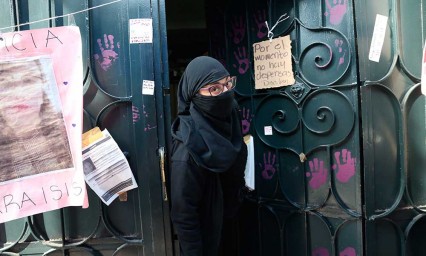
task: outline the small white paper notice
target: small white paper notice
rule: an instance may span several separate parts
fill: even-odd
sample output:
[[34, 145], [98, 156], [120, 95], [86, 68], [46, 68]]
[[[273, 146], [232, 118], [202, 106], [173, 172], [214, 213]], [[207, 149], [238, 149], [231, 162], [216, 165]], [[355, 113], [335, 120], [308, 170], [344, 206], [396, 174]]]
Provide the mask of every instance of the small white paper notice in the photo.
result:
[[143, 80], [142, 90], [142, 94], [145, 95], [154, 95], [154, 90], [155, 86], [154, 81], [148, 80]]
[[423, 50], [422, 66], [421, 79], [421, 90], [423, 95], [426, 95], [426, 41]]
[[254, 146], [253, 137], [250, 135], [245, 135], [244, 138], [245, 143], [247, 146], [248, 153], [245, 171], [245, 179], [246, 187], [250, 189], [250, 190], [254, 190], [255, 188], [255, 174], [254, 176], [255, 171], [254, 150]]
[[152, 23], [152, 19], [131, 19], [130, 18], [129, 23], [130, 44], [148, 43], [152, 43], [153, 33]]
[[264, 134], [267, 135], [273, 135], [272, 126], [265, 126], [264, 129]]
[[382, 50], [383, 45], [387, 26], [388, 17], [383, 15], [377, 14], [371, 42], [369, 56], [369, 60], [376, 62], [379, 62], [380, 57]]

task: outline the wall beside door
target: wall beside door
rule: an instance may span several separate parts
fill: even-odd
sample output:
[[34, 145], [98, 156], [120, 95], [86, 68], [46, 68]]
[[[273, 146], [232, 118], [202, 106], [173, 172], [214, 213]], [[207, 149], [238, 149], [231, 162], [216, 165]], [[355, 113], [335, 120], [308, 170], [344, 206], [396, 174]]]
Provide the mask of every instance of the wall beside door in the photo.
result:
[[[207, 22], [211, 45], [210, 54], [221, 61], [238, 79], [236, 90], [240, 104], [243, 132], [255, 136], [256, 190], [249, 194], [240, 216], [240, 255], [405, 255], [421, 255], [423, 244], [419, 241], [425, 237], [422, 205], [425, 199], [423, 186], [425, 177], [422, 173], [426, 165], [425, 124], [425, 99], [420, 94], [419, 80], [420, 76], [421, 50], [424, 39], [422, 1], [411, 1], [407, 3], [399, 1], [311, 1], [305, 0], [283, 1], [246, 1], [234, 0], [224, 4], [207, 2]], [[292, 44], [292, 63], [296, 81], [294, 85], [273, 89], [256, 90], [254, 86], [256, 77], [253, 67], [253, 43], [268, 40], [266, 20], [275, 37], [290, 35]], [[369, 61], [368, 55], [377, 13], [389, 17], [380, 63]], [[272, 126], [272, 136], [264, 133], [267, 126]], [[285, 13], [288, 17], [284, 22], [276, 23]]]

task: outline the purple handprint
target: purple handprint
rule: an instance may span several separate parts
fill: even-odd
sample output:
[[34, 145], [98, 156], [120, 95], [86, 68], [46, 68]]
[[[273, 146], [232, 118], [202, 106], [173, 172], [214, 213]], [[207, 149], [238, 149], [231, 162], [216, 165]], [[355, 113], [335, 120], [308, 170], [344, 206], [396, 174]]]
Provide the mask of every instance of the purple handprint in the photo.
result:
[[[276, 170], [274, 166], [275, 162], [275, 158], [276, 156], [270, 152], [268, 152], [268, 157], [266, 160], [266, 153], [264, 153], [263, 157], [264, 163], [262, 167], [262, 164], [259, 164], [262, 169], [262, 177], [267, 180], [273, 179], [272, 178], [274, 174], [275, 174]], [[271, 158], [272, 155], [272, 160]]]
[[134, 106], [132, 106], [132, 110], [133, 122], [134, 123], [138, 122], [140, 118], [139, 110], [138, 107]]
[[232, 29], [231, 36], [233, 39], [234, 44], [238, 44], [244, 39], [245, 33], [245, 24], [242, 16], [237, 16], [239, 17], [234, 17], [234, 19], [232, 22]]
[[314, 158], [313, 160], [309, 161], [310, 172], [306, 172], [306, 177], [311, 177], [311, 179], [309, 182], [309, 186], [314, 189], [318, 189], [319, 188], [324, 184], [326, 183], [327, 179], [328, 171], [324, 166], [324, 161], [317, 159], [319, 158]]
[[[238, 46], [237, 51], [234, 51], [234, 55], [236, 60], [237, 60], [238, 64], [238, 72], [241, 74], [245, 74], [247, 71], [249, 67], [249, 60], [247, 57], [246, 48], [244, 47], [239, 47]], [[234, 68], [237, 68], [237, 64], [233, 64]]]
[[[351, 153], [348, 149], [343, 149], [341, 154], [339, 151], [334, 153], [336, 164], [332, 165], [333, 170], [337, 171], [336, 177], [338, 181], [344, 183], [348, 182], [351, 177], [354, 176], [356, 168], [355, 169], [356, 159], [351, 157]], [[340, 160], [340, 156], [342, 153], [342, 161]]]
[[338, 256], [356, 256], [356, 251], [355, 249], [351, 247], [348, 247], [346, 248], [338, 254], [340, 255]]
[[251, 120], [252, 120], [252, 116], [250, 114], [250, 109], [248, 108], [243, 107], [242, 112], [242, 132], [243, 134], [247, 134], [249, 132], [250, 128]]
[[329, 256], [329, 252], [327, 248], [321, 247], [317, 247], [319, 248], [315, 248], [312, 252], [312, 256]]
[[259, 10], [258, 9], [257, 14], [255, 12], [254, 16], [253, 14], [255, 22], [257, 26], [257, 38], [262, 39], [260, 38], [264, 38], [268, 33], [268, 30], [265, 23], [266, 17], [266, 11], [264, 10]]
[[[95, 54], [94, 57], [95, 59], [100, 65], [103, 70], [106, 71], [111, 67], [113, 62], [118, 58], [118, 53], [114, 51], [115, 46], [114, 45], [114, 36], [112, 35], [108, 35], [104, 34], [104, 41], [105, 47], [103, 47], [101, 39], [97, 39], [97, 41], [99, 48], [101, 52], [101, 57], [99, 54]], [[117, 43], [117, 47], [120, 48], [119, 43]]]
[[343, 17], [347, 11], [347, 8], [348, 0], [333, 0], [333, 2], [334, 6], [331, 5], [329, 1], [331, 0], [325, 0], [328, 11], [323, 14], [326, 16], [330, 16], [330, 23], [334, 25], [336, 25], [340, 24], [343, 18]]

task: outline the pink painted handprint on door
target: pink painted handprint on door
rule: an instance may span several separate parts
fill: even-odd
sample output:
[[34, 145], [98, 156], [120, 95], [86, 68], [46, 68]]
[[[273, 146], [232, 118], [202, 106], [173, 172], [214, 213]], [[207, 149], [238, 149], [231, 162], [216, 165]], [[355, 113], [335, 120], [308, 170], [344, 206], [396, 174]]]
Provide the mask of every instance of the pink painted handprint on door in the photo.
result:
[[[241, 75], [246, 73], [249, 67], [249, 60], [247, 56], [246, 48], [244, 46], [242, 47], [238, 47], [236, 51], [234, 51], [234, 56], [238, 63], [238, 67], [238, 71]], [[237, 64], [233, 64], [234, 68], [237, 68]]]
[[[343, 149], [341, 153], [338, 151], [334, 153], [336, 164], [332, 165], [333, 170], [337, 172], [336, 175], [337, 180], [343, 183], [347, 183], [351, 177], [353, 177], [355, 173], [356, 167], [356, 159], [351, 157], [351, 153], [348, 149]], [[339, 157], [342, 156], [342, 159]]]
[[266, 19], [266, 11], [264, 10], [259, 10], [252, 16], [254, 16], [254, 20], [257, 26], [257, 38], [260, 39], [264, 38], [267, 35], [268, 31], [265, 23]]
[[330, 22], [331, 24], [336, 25], [340, 24], [343, 18], [347, 11], [348, 0], [333, 0], [333, 5], [329, 2], [332, 0], [325, 0], [327, 8], [327, 10], [329, 10], [324, 13], [325, 16], [329, 16]]
[[317, 247], [319, 248], [315, 248], [312, 252], [312, 256], [329, 256], [329, 252], [327, 248], [321, 247]]
[[242, 132], [244, 135], [248, 133], [250, 129], [251, 119], [252, 121], [252, 116], [250, 114], [250, 109], [248, 108], [243, 107], [242, 112], [242, 123], [241, 121], [242, 127]]
[[237, 16], [239, 17], [234, 17], [233, 21], [231, 23], [231, 30], [230, 35], [234, 44], [238, 44], [244, 39], [245, 35], [245, 23], [242, 16]]
[[[263, 158], [264, 164], [259, 164], [262, 169], [262, 177], [267, 180], [273, 179], [272, 178], [276, 171], [275, 166], [274, 168], [275, 160], [276, 156], [270, 152], [268, 152], [268, 158], [266, 158], [266, 153], [264, 153]], [[272, 160], [271, 158], [272, 156]]]
[[[98, 39], [97, 40], [98, 45], [101, 52], [101, 55], [97, 54], [94, 55], [95, 60], [98, 62], [103, 70], [106, 71], [111, 67], [113, 63], [118, 57], [118, 53], [114, 51], [115, 47], [114, 42], [114, 36], [112, 35], [108, 35], [104, 34], [104, 47], [100, 38]], [[118, 42], [117, 44], [117, 48], [120, 48]]]
[[356, 256], [356, 252], [354, 248], [352, 247], [346, 247], [344, 250], [339, 253], [339, 256]]
[[326, 183], [327, 179], [328, 171], [324, 166], [324, 161], [317, 159], [319, 158], [314, 158], [313, 160], [309, 161], [310, 172], [306, 172], [306, 177], [311, 177], [310, 181], [309, 182], [309, 186], [314, 189], [318, 189], [319, 188], [324, 184]]

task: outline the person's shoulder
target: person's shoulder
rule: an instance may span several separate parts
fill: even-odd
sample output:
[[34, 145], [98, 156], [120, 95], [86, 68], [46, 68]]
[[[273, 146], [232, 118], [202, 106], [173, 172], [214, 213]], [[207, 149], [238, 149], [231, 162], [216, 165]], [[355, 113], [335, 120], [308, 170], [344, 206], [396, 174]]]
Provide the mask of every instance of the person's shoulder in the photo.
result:
[[173, 143], [171, 153], [171, 160], [174, 166], [175, 165], [186, 165], [191, 167], [192, 168], [199, 168], [187, 148], [182, 142], [178, 140], [174, 140]]
[[172, 143], [171, 154], [171, 160], [175, 162], [179, 161], [180, 162], [186, 162], [191, 158], [187, 149], [181, 141], [174, 139]]

